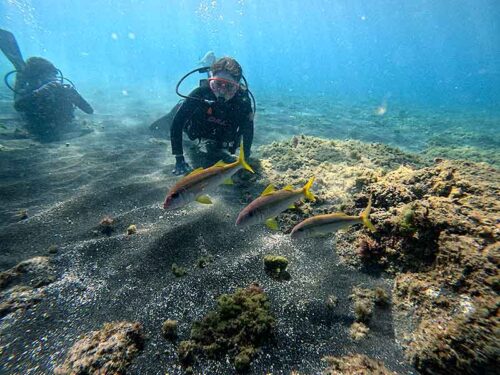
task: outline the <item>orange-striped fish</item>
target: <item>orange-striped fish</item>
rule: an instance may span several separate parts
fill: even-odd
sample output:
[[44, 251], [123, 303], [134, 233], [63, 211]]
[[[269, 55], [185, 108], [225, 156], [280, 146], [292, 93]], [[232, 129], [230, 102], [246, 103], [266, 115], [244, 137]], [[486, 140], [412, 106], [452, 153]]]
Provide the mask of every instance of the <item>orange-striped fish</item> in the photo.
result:
[[369, 213], [370, 215], [372, 201], [370, 196], [366, 209], [358, 216], [350, 216], [343, 213], [337, 213], [318, 215], [312, 217], [304, 220], [294, 227], [291, 232], [291, 237], [295, 239], [304, 238], [327, 233], [331, 233], [355, 224], [362, 223], [374, 233], [375, 229], [369, 218]]
[[189, 174], [180, 179], [169, 191], [163, 204], [163, 209], [173, 209], [181, 207], [193, 201], [205, 204], [211, 204], [212, 202], [207, 194], [213, 191], [218, 186], [224, 183], [228, 184], [232, 184], [231, 177], [242, 168], [254, 173], [250, 165], [245, 161], [243, 147], [243, 143], [241, 143], [239, 157], [237, 161], [228, 164], [222, 161], [217, 162], [216, 164], [206, 169], [200, 168], [194, 170]]
[[256, 224], [263, 222], [270, 228], [276, 230], [278, 229], [278, 224], [275, 217], [291, 206], [303, 196], [314, 202], [315, 196], [309, 191], [315, 178], [313, 177], [300, 189], [294, 189], [289, 185], [281, 190], [276, 190], [272, 184], [268, 186], [260, 196], [254, 200], [240, 212], [236, 221], [236, 226], [242, 226]]

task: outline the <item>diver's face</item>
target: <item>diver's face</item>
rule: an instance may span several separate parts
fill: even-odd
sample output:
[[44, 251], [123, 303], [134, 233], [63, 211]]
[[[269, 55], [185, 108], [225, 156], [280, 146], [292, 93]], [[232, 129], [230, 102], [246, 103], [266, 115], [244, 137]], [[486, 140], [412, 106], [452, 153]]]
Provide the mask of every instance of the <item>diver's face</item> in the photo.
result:
[[209, 79], [209, 84], [212, 91], [217, 98], [224, 98], [225, 101], [232, 99], [237, 92], [240, 86], [238, 82], [229, 74], [226, 72], [218, 72]]

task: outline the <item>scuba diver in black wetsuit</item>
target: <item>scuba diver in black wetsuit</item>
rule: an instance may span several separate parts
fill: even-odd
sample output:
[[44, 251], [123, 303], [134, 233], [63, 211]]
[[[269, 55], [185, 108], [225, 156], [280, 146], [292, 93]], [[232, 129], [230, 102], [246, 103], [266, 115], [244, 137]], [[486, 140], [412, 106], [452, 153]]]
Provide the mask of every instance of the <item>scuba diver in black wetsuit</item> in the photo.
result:
[[[177, 85], [176, 92], [186, 99], [175, 107], [170, 113], [152, 124], [151, 128], [163, 128], [168, 127], [171, 117], [170, 134], [172, 152], [176, 159], [175, 169], [171, 172], [176, 175], [183, 174], [192, 169], [185, 160], [183, 153], [182, 133], [185, 132], [191, 140], [205, 140], [207, 151], [212, 154], [226, 150], [231, 154], [235, 153], [242, 139], [246, 158], [250, 155], [253, 138], [255, 105], [252, 109], [253, 96], [247, 87], [240, 64], [232, 58], [224, 57], [216, 61], [209, 67], [197, 69], [185, 75]], [[181, 95], [178, 90], [180, 84], [186, 77], [195, 72], [210, 72], [209, 80], [202, 80], [200, 86], [194, 90], [187, 96]], [[245, 84], [239, 83], [243, 79]]]
[[[29, 131], [45, 140], [50, 140], [57, 137], [57, 133], [70, 124], [74, 117], [75, 106], [88, 114], [92, 114], [93, 110], [89, 103], [77, 92], [72, 82], [64, 78], [61, 72], [49, 61], [40, 57], [32, 57], [24, 61], [15, 38], [10, 32], [0, 29], [0, 48], [15, 67], [14, 71], [7, 73], [4, 79], [5, 83], [14, 93], [14, 108], [24, 116]], [[9, 84], [9, 77], [13, 74], [17, 74], [14, 87]], [[64, 83], [65, 79], [69, 84]]]

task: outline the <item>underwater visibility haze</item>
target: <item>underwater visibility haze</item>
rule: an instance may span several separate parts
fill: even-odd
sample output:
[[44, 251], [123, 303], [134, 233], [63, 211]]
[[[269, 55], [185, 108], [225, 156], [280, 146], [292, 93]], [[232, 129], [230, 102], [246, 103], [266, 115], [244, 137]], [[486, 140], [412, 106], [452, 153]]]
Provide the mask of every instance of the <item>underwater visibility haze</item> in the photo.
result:
[[0, 89], [0, 374], [493, 374], [497, 372], [500, 347], [498, 335], [500, 150], [500, 2], [493, 0], [396, 1], [132, 0], [0, 0], [0, 75], [5, 77]]

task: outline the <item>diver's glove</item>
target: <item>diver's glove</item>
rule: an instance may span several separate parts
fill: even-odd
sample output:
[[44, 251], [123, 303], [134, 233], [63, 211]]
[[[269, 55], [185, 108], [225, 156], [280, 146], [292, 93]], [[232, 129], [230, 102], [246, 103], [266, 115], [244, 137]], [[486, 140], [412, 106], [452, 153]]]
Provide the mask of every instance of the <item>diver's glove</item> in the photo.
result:
[[176, 158], [176, 162], [174, 170], [171, 172], [175, 175], [181, 175], [189, 172], [193, 170], [185, 160], [183, 155], [176, 155], [175, 158]]

